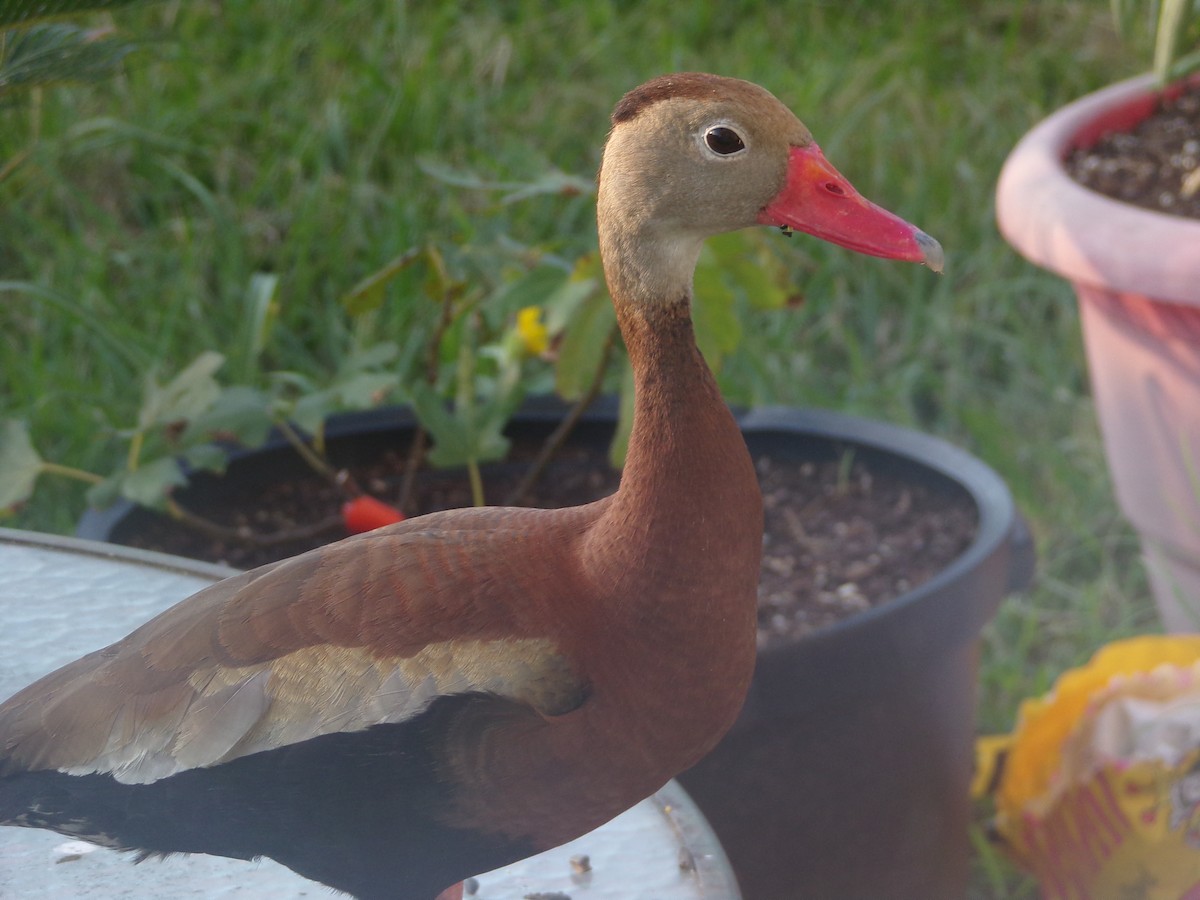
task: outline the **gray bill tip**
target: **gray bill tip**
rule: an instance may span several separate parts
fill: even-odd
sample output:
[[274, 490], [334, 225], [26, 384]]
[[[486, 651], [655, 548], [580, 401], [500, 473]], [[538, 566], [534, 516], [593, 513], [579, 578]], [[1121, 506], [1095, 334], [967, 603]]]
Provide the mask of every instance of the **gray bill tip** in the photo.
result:
[[943, 248], [938, 241], [919, 229], [915, 231], [914, 237], [924, 256], [924, 264], [933, 271], [937, 273], [943, 273], [945, 260]]

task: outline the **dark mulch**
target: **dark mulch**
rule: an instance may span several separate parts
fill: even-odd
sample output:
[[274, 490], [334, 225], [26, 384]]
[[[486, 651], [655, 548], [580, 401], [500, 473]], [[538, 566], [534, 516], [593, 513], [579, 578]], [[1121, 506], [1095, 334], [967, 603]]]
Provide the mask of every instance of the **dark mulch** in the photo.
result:
[[1075, 151], [1067, 160], [1068, 173], [1082, 185], [1116, 199], [1157, 211], [1200, 219], [1200, 85], [1172, 100], [1164, 102], [1159, 110], [1129, 133], [1114, 133], [1104, 136], [1092, 147]]
[[[828, 462], [795, 461], [761, 456], [756, 461], [764, 496], [766, 531], [760, 593], [760, 647], [802, 635], [885, 602], [922, 583], [963, 552], [973, 538], [976, 526], [975, 506], [963, 492], [910, 483], [849, 456]], [[198, 510], [218, 522], [270, 534], [336, 515], [344, 496], [329, 483], [313, 476], [244, 493], [236, 510], [213, 508]], [[297, 553], [345, 535], [335, 527], [315, 538], [263, 547], [211, 540], [173, 522], [163, 521], [126, 540], [135, 546], [247, 568]], [[580, 504], [615, 491], [619, 475], [604, 464], [603, 458], [579, 446], [564, 448], [527, 500], [528, 505], [550, 507]], [[425, 512], [462, 506], [471, 502], [465, 480], [459, 473], [430, 471], [417, 480], [413, 509]], [[381, 460], [350, 470], [358, 485], [383, 499], [394, 502], [404, 461], [399, 453], [389, 451]], [[505, 496], [524, 471], [523, 464], [486, 467], [485, 482], [491, 502]]]

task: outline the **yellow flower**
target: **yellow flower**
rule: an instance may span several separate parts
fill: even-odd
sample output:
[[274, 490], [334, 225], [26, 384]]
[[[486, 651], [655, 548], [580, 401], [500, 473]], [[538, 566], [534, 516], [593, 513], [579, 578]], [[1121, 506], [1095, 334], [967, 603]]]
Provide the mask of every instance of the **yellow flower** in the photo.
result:
[[539, 355], [547, 350], [549, 343], [548, 331], [542, 320], [542, 311], [540, 307], [534, 306], [523, 307], [518, 313], [516, 329], [522, 341], [525, 351], [531, 355]]

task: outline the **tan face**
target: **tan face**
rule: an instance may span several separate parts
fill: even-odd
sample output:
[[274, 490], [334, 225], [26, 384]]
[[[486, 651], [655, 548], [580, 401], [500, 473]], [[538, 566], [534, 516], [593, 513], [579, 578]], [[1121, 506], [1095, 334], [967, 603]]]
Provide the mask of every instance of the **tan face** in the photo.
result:
[[601, 206], [619, 203], [626, 216], [642, 225], [653, 223], [655, 228], [700, 238], [757, 224], [759, 213], [784, 188], [790, 147], [811, 145], [813, 138], [803, 124], [768, 91], [746, 82], [692, 75], [712, 81], [684, 85], [678, 95], [656, 100], [647, 85], [639, 89], [650, 95], [621, 120], [622, 107], [618, 107], [615, 124], [605, 151], [601, 179]]
[[617, 106], [602, 166], [598, 203], [603, 253], [620, 259], [608, 271], [624, 291], [648, 296], [654, 293], [679, 294], [688, 282], [704, 238], [757, 224], [801, 231], [864, 254], [924, 263], [936, 271], [942, 270], [943, 256], [939, 243], [911, 224], [865, 199], [824, 157], [807, 128], [767, 90], [746, 82], [696, 72], [659, 77], [631, 91]]

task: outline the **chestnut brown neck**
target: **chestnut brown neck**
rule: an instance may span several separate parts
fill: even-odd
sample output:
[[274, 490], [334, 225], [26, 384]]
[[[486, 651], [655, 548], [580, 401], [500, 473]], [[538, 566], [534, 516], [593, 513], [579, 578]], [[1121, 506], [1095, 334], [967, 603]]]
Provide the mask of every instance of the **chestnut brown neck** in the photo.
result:
[[[729, 472], [730, 458], [746, 456], [744, 441], [695, 342], [688, 297], [682, 296], [674, 302], [646, 308], [618, 307], [618, 318], [634, 375], [635, 412], [621, 488], [622, 494], [653, 495], [660, 510], [662, 502], [681, 501], [688, 509], [704, 503], [716, 493], [725, 493], [722, 481], [742, 473], [737, 465]], [[667, 490], [672, 496], [661, 496]]]
[[[676, 302], [636, 308], [615, 301], [635, 378], [635, 417], [621, 483], [583, 551], [584, 566], [603, 588], [606, 632], [623, 644], [625, 657], [639, 663], [608, 674], [607, 688], [620, 702], [595, 704], [597, 717], [610, 716], [627, 737], [630, 767], [651, 780], [662, 773], [647, 762], [673, 748], [668, 765], [674, 773], [690, 766], [733, 724], [748, 688], [755, 660], [756, 602], [763, 533], [762, 502], [755, 472], [742, 435], [695, 343], [688, 300], [682, 296]], [[631, 699], [669, 684], [672, 703], [652, 705], [646, 718], [630, 712], [643, 708]], [[705, 708], [703, 723], [687, 711]]]
[[682, 293], [672, 302], [632, 305], [615, 298], [619, 322], [634, 373], [635, 412], [621, 485], [607, 512], [609, 543], [601, 551], [614, 572], [641, 572], [647, 583], [632, 587], [625, 599], [634, 604], [656, 597], [657, 615], [666, 615], [664, 598], [677, 598], [687, 615], [696, 615], [699, 606], [718, 616], [720, 607], [754, 605], [746, 595], [757, 583], [762, 537], [762, 507], [757, 481], [743, 438], [695, 342], [688, 296]]

